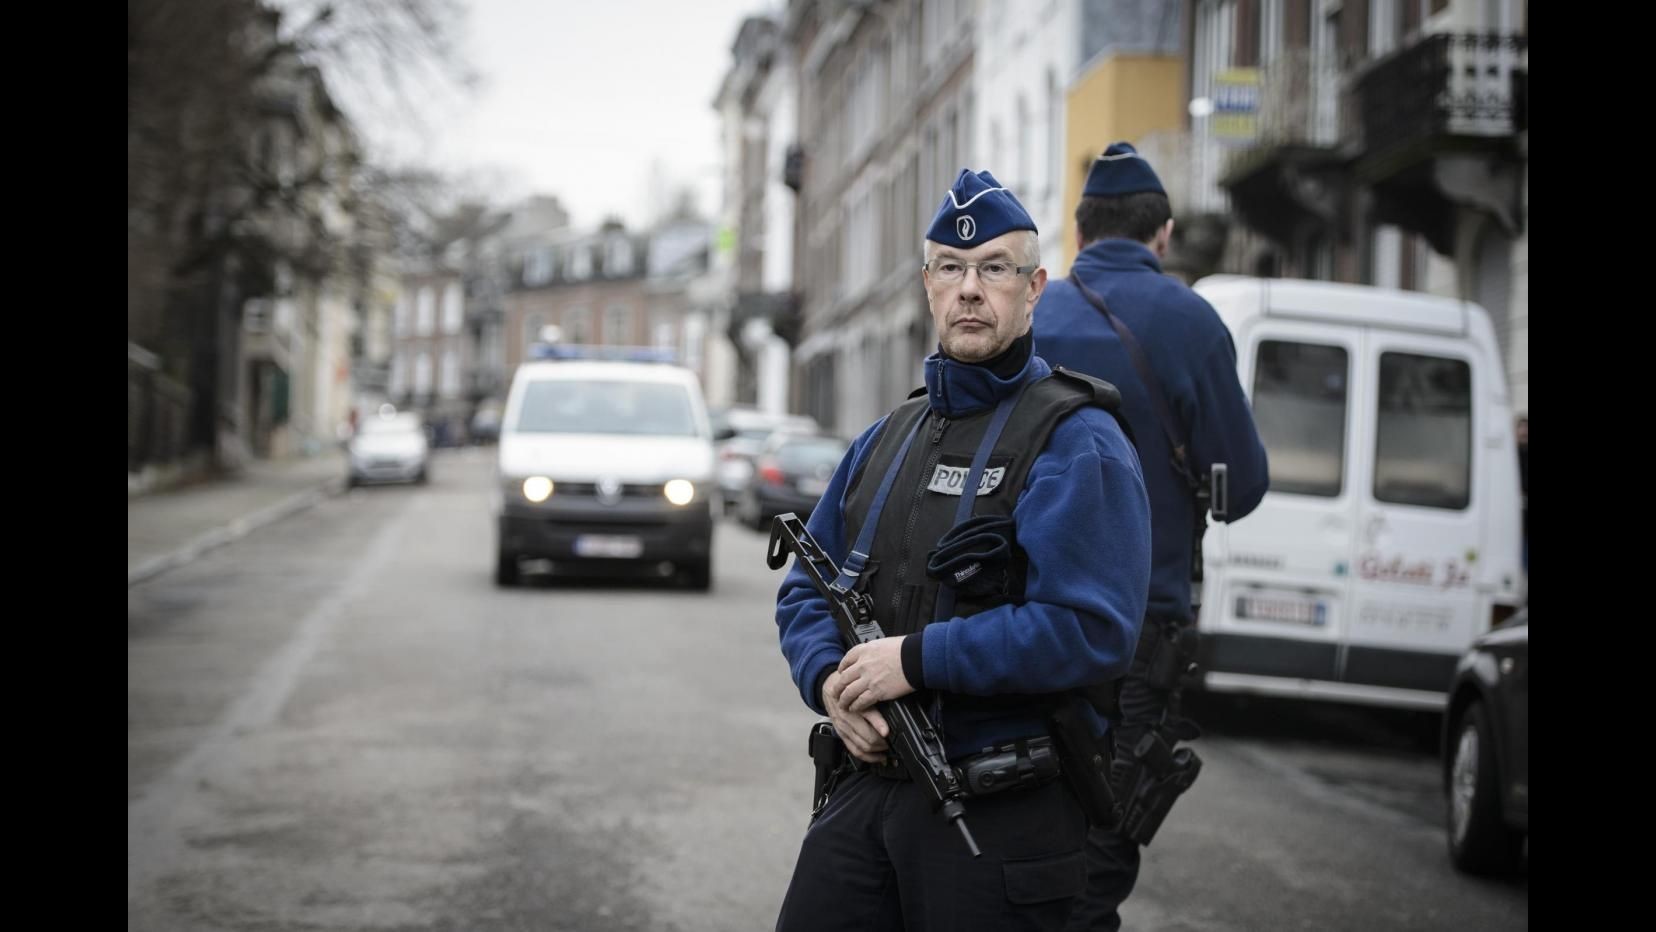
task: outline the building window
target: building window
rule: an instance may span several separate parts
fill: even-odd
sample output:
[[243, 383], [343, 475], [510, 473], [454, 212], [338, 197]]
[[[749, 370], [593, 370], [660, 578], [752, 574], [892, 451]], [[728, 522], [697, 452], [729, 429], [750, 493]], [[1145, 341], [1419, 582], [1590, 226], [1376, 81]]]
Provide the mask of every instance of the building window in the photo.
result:
[[594, 342], [593, 328], [590, 310], [584, 307], [567, 310], [564, 315], [564, 323], [562, 327], [562, 342], [573, 344], [586, 344]]
[[1062, 126], [1061, 109], [1062, 103], [1056, 74], [1054, 70], [1049, 69], [1047, 73], [1047, 145], [1045, 197], [1049, 199], [1061, 195], [1062, 173], [1061, 153], [1062, 141], [1060, 134]]
[[460, 282], [450, 282], [445, 289], [443, 299], [443, 329], [445, 333], [454, 334], [461, 330], [463, 318], [463, 291]]
[[1347, 350], [1338, 346], [1269, 340], [1261, 343], [1257, 352], [1252, 400], [1255, 423], [1270, 460], [1270, 490], [1276, 492], [1338, 498], [1343, 487], [1343, 465], [1346, 443], [1347, 399], [1349, 375]]
[[1016, 137], [1017, 157], [1015, 173], [1014, 193], [1021, 193], [1028, 198], [1033, 190], [1033, 165], [1030, 153], [1032, 141], [1032, 132], [1028, 105], [1023, 95], [1019, 93], [1016, 103]]
[[1371, 281], [1376, 286], [1390, 288], [1402, 288], [1406, 286], [1403, 276], [1403, 260], [1404, 240], [1402, 231], [1398, 226], [1382, 225], [1374, 228], [1371, 239]]
[[434, 328], [435, 318], [435, 294], [432, 288], [428, 286], [422, 286], [417, 293], [416, 312], [416, 333], [422, 336], [431, 334]]
[[440, 395], [444, 398], [455, 398], [459, 396], [461, 379], [459, 354], [451, 348], [443, 353], [439, 387]]
[[554, 269], [554, 257], [551, 248], [536, 248], [527, 253], [524, 258], [524, 284], [532, 288], [546, 284], [552, 280]]
[[592, 275], [591, 246], [583, 243], [570, 248], [568, 268], [568, 277], [572, 280], [580, 281], [588, 278]]
[[1471, 367], [1463, 360], [1388, 351], [1380, 356], [1380, 383], [1374, 483], [1374, 498], [1383, 502], [1458, 510], [1469, 505], [1471, 464]]
[[630, 343], [632, 338], [630, 309], [622, 305], [611, 305], [604, 311], [604, 332], [602, 342], [614, 345], [625, 345]]
[[417, 356], [414, 369], [414, 394], [418, 397], [428, 396], [432, 390], [433, 366], [430, 352], [421, 351]]
[[1000, 125], [998, 120], [991, 120], [990, 129], [990, 152], [989, 165], [1005, 165], [1004, 155], [1003, 136]]
[[540, 332], [545, 325], [545, 318], [541, 313], [526, 315], [523, 334], [523, 341], [525, 349], [525, 358], [528, 354], [528, 348], [541, 340]]
[[1400, 30], [1401, 10], [1395, 0], [1369, 0], [1368, 54], [1372, 57], [1378, 57], [1391, 51], [1397, 46]]
[[629, 240], [623, 237], [616, 237], [609, 242], [605, 265], [606, 275], [614, 277], [626, 276], [632, 273], [634, 260], [634, 252], [632, 244]]
[[397, 353], [392, 360], [388, 391], [389, 395], [394, 398], [400, 397], [407, 391], [408, 379], [408, 366], [406, 356], [402, 353]]
[[408, 335], [410, 331], [411, 319], [410, 296], [406, 292], [399, 294], [394, 309], [394, 324], [393, 331], [395, 336], [400, 337]]
[[671, 349], [677, 346], [676, 329], [670, 315], [664, 312], [659, 312], [655, 315], [652, 330], [652, 342], [655, 347], [661, 349]]
[[1283, 49], [1285, 32], [1285, 17], [1284, 0], [1261, 0], [1260, 19], [1260, 41], [1259, 62], [1262, 66], [1271, 64], [1279, 57]]

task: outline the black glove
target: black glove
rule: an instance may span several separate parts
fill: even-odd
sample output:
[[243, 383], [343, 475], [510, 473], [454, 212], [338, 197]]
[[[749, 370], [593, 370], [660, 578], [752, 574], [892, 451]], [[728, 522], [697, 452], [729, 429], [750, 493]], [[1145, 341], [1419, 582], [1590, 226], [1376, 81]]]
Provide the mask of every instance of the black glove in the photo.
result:
[[1007, 586], [1016, 524], [1011, 517], [979, 515], [958, 524], [939, 539], [937, 548], [928, 555], [927, 576], [940, 583], [954, 587], [958, 594], [973, 597], [1005, 593]]

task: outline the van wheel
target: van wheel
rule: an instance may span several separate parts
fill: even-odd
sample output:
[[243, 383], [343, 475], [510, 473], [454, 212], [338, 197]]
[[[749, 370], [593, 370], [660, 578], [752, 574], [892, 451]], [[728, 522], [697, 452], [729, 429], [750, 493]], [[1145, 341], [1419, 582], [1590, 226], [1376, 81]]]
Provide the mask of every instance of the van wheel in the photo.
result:
[[1521, 855], [1523, 837], [1506, 824], [1501, 811], [1500, 784], [1492, 729], [1483, 702], [1474, 702], [1465, 709], [1452, 732], [1456, 737], [1449, 751], [1447, 822], [1450, 857], [1456, 868], [1471, 874], [1494, 875], [1509, 873], [1516, 869]]
[[502, 587], [509, 587], [516, 586], [520, 580], [520, 571], [517, 554], [505, 551], [498, 551], [494, 579], [496, 585]]
[[711, 565], [711, 559], [690, 564], [687, 572], [688, 586], [692, 590], [705, 592], [711, 589], [712, 578]]

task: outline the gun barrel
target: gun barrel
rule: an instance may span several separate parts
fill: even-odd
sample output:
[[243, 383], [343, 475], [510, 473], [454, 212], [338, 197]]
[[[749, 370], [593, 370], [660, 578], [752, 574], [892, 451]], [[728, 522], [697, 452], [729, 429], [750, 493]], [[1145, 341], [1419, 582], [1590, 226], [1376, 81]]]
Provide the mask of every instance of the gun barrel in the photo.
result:
[[964, 807], [957, 800], [951, 799], [944, 803], [941, 809], [942, 814], [957, 827], [971, 855], [976, 858], [981, 856], [981, 851], [964, 820]]

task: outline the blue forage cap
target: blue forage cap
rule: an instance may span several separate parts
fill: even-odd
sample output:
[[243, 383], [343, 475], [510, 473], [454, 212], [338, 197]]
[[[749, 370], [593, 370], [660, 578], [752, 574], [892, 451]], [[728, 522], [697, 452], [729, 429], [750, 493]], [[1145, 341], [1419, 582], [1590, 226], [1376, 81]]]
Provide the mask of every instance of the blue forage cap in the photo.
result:
[[1038, 232], [1034, 221], [1012, 193], [1002, 185], [987, 171], [977, 173], [963, 169], [942, 201], [925, 237], [932, 242], [961, 249], [969, 249], [1012, 231], [1023, 230]]
[[1110, 145], [1092, 165], [1085, 183], [1084, 196], [1114, 197], [1147, 192], [1166, 194], [1161, 182], [1147, 161], [1128, 142], [1117, 142]]

